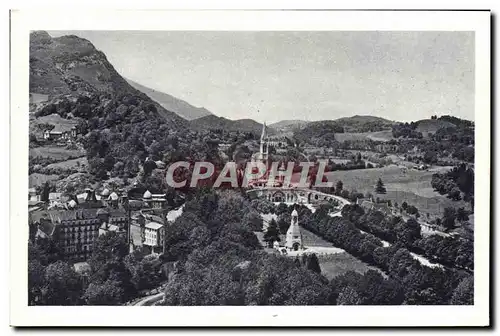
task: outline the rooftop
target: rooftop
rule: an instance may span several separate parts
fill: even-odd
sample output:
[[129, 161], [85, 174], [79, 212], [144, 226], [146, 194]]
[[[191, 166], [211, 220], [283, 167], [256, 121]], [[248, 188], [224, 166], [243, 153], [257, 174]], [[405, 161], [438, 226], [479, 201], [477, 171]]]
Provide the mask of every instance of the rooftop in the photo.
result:
[[163, 227], [163, 225], [156, 222], [151, 222], [147, 224], [146, 223], [145, 227], [148, 228], [155, 230], [157, 230]]

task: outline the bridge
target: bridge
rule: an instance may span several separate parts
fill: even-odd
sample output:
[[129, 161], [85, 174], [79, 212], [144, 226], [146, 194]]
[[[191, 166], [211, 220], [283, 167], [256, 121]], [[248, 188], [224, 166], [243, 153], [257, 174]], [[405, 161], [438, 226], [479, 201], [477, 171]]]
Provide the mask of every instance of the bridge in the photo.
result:
[[312, 205], [327, 202], [333, 203], [341, 208], [345, 205], [350, 203], [349, 201], [341, 197], [334, 195], [321, 192], [313, 189], [288, 187], [259, 187], [247, 191], [247, 194], [252, 198], [263, 198], [272, 202], [287, 203], [312, 204]]

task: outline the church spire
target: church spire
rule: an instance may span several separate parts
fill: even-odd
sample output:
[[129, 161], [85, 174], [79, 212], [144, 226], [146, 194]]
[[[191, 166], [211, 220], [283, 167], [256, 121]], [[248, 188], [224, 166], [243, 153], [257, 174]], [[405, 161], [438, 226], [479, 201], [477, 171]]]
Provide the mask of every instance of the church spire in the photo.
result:
[[263, 125], [261, 137], [261, 140], [264, 140], [267, 136], [267, 131], [266, 122], [264, 122]]

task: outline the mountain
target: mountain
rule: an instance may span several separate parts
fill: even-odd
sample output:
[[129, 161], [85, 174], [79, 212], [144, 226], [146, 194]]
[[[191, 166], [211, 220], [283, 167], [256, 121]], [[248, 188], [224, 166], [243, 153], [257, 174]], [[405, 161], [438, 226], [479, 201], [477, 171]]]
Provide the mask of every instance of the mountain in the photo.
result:
[[185, 101], [182, 100], [167, 94], [147, 87], [133, 81], [127, 78], [127, 82], [133, 87], [147, 95], [159, 104], [166, 109], [175, 113], [187, 120], [192, 120], [213, 114], [206, 109], [202, 107], [196, 107], [191, 105]]
[[280, 131], [283, 132], [292, 131], [305, 125], [309, 122], [308, 121], [300, 120], [283, 120], [269, 125], [269, 128], [275, 129]]
[[[217, 116], [213, 115], [209, 115], [190, 121], [190, 126], [195, 129], [200, 130], [208, 130], [206, 129], [217, 130], [236, 131], [245, 132], [251, 132], [257, 135], [261, 134], [263, 125], [251, 119], [246, 119], [232, 120]], [[268, 132], [273, 133], [271, 129], [268, 128]]]
[[[195, 160], [203, 160], [211, 149], [204, 142], [194, 142], [190, 137], [189, 122], [171, 111], [167, 110], [144, 93], [131, 86], [114, 68], [107, 59], [105, 54], [98, 50], [87, 40], [73, 35], [53, 38], [46, 32], [38, 31], [30, 34], [30, 148], [53, 148], [53, 142], [41, 140], [36, 136], [45, 130], [66, 128], [76, 126], [77, 135], [75, 141], [84, 147], [88, 163], [86, 176], [96, 181], [103, 181], [112, 178], [135, 179], [141, 171], [143, 164], [148, 157], [155, 161], [169, 158], [173, 152], [179, 157]], [[146, 181], [151, 190], [157, 189], [157, 184], [164, 179], [157, 176], [151, 180]], [[30, 156], [30, 171], [34, 169], [40, 158]], [[69, 172], [58, 172], [60, 180], [65, 175]], [[79, 188], [86, 182], [83, 178]]]
[[173, 124], [185, 124], [185, 121], [176, 114], [164, 108], [145, 94], [131, 86], [114, 68], [109, 62], [105, 54], [95, 48], [93, 44], [87, 40], [74, 35], [70, 35], [53, 38], [45, 31], [35, 31], [30, 34], [30, 72], [29, 89], [31, 95], [48, 95], [48, 102], [43, 102], [42, 106], [63, 100], [70, 101], [83, 97], [108, 95], [114, 97], [121, 97], [127, 95], [136, 97], [144, 104], [152, 104], [155, 108], [155, 113]]

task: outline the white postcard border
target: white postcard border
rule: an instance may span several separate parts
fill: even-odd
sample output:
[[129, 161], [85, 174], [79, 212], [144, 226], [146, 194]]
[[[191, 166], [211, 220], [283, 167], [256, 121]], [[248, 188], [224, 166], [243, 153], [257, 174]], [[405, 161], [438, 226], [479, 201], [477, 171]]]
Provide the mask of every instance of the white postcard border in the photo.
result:
[[[266, 326], [464, 326], [474, 325], [481, 326], [489, 324], [489, 294], [490, 152], [490, 12], [436, 12], [414, 11], [407, 12], [343, 11], [174, 11], [48, 10], [38, 9], [13, 11], [11, 15], [11, 94], [10, 221], [10, 295], [11, 309], [10, 324], [18, 326]], [[475, 75], [476, 168], [475, 179], [475, 306], [377, 306], [271, 307], [156, 307], [152, 308], [132, 307], [27, 307], [27, 248], [28, 228], [26, 191], [28, 187], [28, 132], [29, 30], [46, 30], [295, 30], [366, 30], [475, 31], [476, 68]]]

